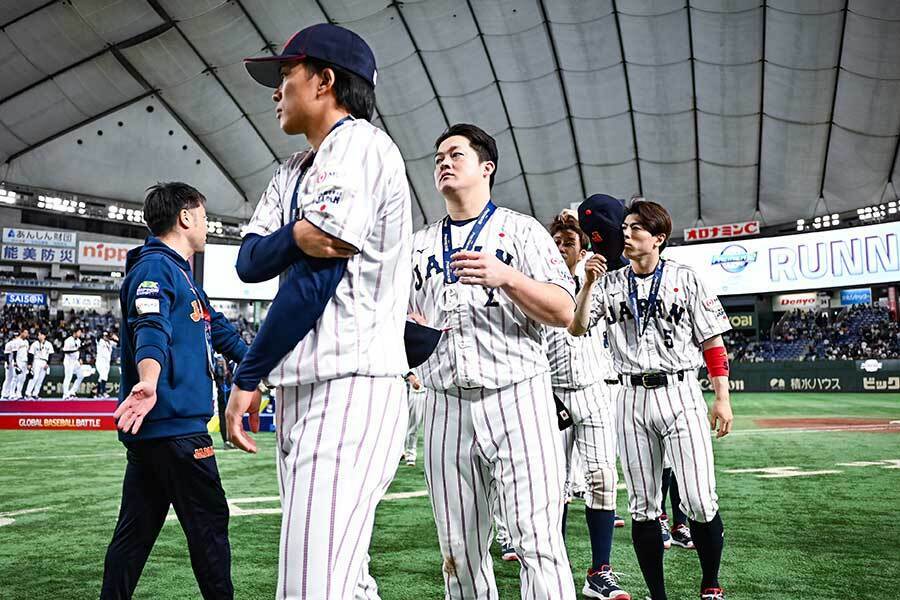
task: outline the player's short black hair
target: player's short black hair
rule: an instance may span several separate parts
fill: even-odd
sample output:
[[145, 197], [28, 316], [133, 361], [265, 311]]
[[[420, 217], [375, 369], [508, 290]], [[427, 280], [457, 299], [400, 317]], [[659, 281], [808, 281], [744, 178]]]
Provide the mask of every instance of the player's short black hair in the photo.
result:
[[671, 236], [672, 228], [672, 222], [671, 217], [667, 210], [660, 204], [642, 198], [633, 200], [625, 210], [625, 216], [632, 215], [636, 215], [643, 228], [653, 235], [665, 234], [666, 238], [660, 247], [660, 252], [664, 250]]
[[192, 209], [206, 202], [206, 198], [192, 186], [181, 182], [163, 182], [150, 187], [146, 192], [143, 209], [144, 219], [151, 232], [157, 236], [167, 233], [175, 226], [179, 214], [182, 209]]
[[373, 86], [360, 76], [327, 62], [312, 58], [305, 58], [302, 62], [309, 74], [320, 74], [327, 68], [331, 69], [335, 75], [333, 89], [338, 104], [348, 110], [353, 117], [370, 121], [374, 114], [376, 97]]
[[435, 142], [435, 150], [436, 152], [442, 142], [448, 138], [454, 136], [460, 136], [464, 137], [468, 140], [470, 145], [477, 153], [480, 162], [493, 162], [495, 167], [491, 174], [489, 183], [491, 189], [493, 186], [495, 177], [498, 167], [499, 156], [495, 139], [476, 125], [464, 123], [458, 123], [452, 125], [441, 134]]

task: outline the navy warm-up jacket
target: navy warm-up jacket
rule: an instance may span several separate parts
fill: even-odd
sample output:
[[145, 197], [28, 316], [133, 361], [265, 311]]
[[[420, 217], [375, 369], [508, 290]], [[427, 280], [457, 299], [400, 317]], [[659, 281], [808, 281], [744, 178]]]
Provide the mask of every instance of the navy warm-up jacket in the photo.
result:
[[236, 330], [222, 314], [212, 309], [205, 292], [193, 281], [189, 263], [159, 239], [151, 236], [144, 245], [129, 251], [126, 262], [126, 275], [120, 290], [122, 321], [120, 332], [122, 376], [119, 397], [120, 404], [139, 381], [137, 364], [148, 357], [160, 363], [161, 370], [157, 386], [157, 403], [145, 418], [138, 435], [118, 432], [121, 441], [175, 437], [207, 432], [207, 423], [213, 414], [213, 383], [207, 351], [206, 322], [210, 327], [212, 348], [235, 361], [240, 361], [248, 349]]

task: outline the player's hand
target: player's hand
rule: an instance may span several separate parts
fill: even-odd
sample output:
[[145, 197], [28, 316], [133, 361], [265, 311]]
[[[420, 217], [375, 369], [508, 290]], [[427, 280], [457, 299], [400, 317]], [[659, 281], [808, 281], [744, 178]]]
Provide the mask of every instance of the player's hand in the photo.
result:
[[259, 432], [259, 413], [261, 401], [261, 392], [257, 389], [253, 391], [246, 391], [238, 388], [235, 384], [232, 388], [225, 412], [225, 418], [229, 441], [242, 450], [251, 453], [257, 453], [257, 447], [252, 437], [247, 434], [243, 428], [243, 415], [249, 412], [249, 422], [251, 431], [255, 433]]
[[731, 432], [733, 423], [733, 415], [729, 398], [716, 398], [712, 406], [710, 413], [710, 428], [716, 431], [716, 437], [721, 438]]
[[343, 241], [329, 235], [306, 220], [295, 221], [292, 231], [294, 242], [308, 256], [320, 258], [349, 258], [358, 253], [358, 249]]
[[585, 285], [591, 285], [604, 276], [607, 272], [607, 262], [605, 257], [599, 254], [594, 254], [589, 258], [585, 264]]
[[113, 416], [116, 421], [118, 429], [126, 433], [137, 434], [146, 415], [150, 412], [157, 402], [156, 386], [147, 382], [139, 382], [132, 389], [129, 395], [116, 409]]
[[412, 312], [407, 315], [408, 320], [410, 320], [418, 324], [423, 326], [427, 326], [427, 322], [426, 318], [422, 315], [418, 313], [412, 313]]
[[470, 251], [460, 251], [451, 256], [452, 261], [450, 267], [458, 278], [460, 283], [468, 285], [478, 285], [490, 288], [499, 288], [509, 283], [516, 270], [500, 260], [494, 255], [486, 253]]
[[406, 379], [409, 384], [412, 388], [412, 389], [417, 390], [421, 389], [422, 385], [419, 379], [414, 373], [410, 373]]

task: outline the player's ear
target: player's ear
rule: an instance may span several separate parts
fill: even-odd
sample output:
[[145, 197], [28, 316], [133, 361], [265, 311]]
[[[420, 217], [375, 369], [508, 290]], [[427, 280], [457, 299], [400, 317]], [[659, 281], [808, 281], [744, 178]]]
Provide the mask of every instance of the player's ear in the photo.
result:
[[495, 163], [492, 161], [484, 161], [482, 164], [483, 173], [485, 177], [489, 177], [495, 171], [496, 167]]
[[666, 242], [667, 238], [666, 234], [660, 233], [662, 234], [658, 234], [654, 237], [656, 237], [657, 242], [654, 247], [659, 248]]
[[320, 82], [318, 86], [318, 91], [321, 95], [325, 93], [334, 86], [336, 76], [334, 70], [329, 67], [325, 67], [320, 73]]

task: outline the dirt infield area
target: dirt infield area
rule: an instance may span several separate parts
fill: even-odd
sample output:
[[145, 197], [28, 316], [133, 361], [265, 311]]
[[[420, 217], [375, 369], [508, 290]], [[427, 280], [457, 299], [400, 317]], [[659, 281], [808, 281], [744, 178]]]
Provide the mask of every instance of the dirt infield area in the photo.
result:
[[761, 428], [786, 429], [823, 430], [848, 431], [864, 431], [900, 433], [900, 421], [893, 421], [885, 419], [859, 418], [848, 418], [836, 417], [834, 418], [785, 418], [755, 419], [755, 424]]

